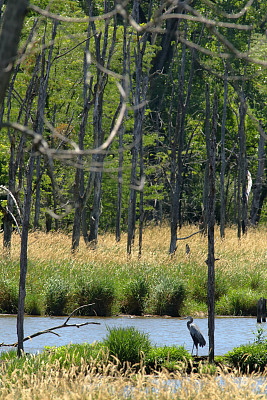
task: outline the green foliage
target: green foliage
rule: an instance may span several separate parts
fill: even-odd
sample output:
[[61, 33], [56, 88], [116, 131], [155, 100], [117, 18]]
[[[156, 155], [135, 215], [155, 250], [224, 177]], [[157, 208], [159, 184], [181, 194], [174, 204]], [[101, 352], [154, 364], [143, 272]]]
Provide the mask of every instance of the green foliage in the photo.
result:
[[[193, 299], [199, 302], [207, 303], [207, 284], [208, 280], [206, 267], [202, 269], [198, 268], [190, 281], [189, 286], [192, 293]], [[229, 279], [224, 272], [223, 272], [218, 269], [216, 270], [215, 287], [215, 301], [217, 301], [224, 295], [228, 292], [229, 286]]]
[[59, 278], [52, 277], [46, 282], [45, 289], [45, 310], [46, 314], [51, 315], [64, 315], [64, 309], [66, 305], [68, 293], [68, 287], [67, 283], [63, 280]]
[[149, 339], [147, 334], [139, 331], [135, 327], [115, 328], [117, 327], [112, 328], [108, 327], [108, 337], [104, 340], [104, 344], [109, 350], [110, 356], [116, 357], [122, 363], [128, 362], [132, 365], [139, 363], [144, 359], [145, 354], [149, 351], [151, 347], [151, 343]]
[[184, 283], [180, 279], [171, 277], [166, 275], [161, 278], [158, 283], [151, 287], [150, 296], [148, 302], [148, 308], [153, 314], [161, 315], [180, 316], [180, 309], [186, 297], [186, 293]]
[[256, 343], [244, 345], [234, 349], [226, 354], [225, 359], [233, 366], [240, 369], [243, 373], [250, 373], [254, 371], [257, 372], [263, 372], [266, 367], [267, 363], [267, 340], [263, 341], [265, 342], [260, 343]]
[[149, 352], [146, 355], [145, 360], [145, 364], [148, 368], [152, 369], [160, 369], [165, 368], [169, 370], [169, 371], [173, 371], [182, 369], [186, 369], [185, 367], [192, 359], [192, 357], [183, 346], [172, 347], [168, 346], [162, 347], [155, 347], [151, 348]]
[[9, 279], [5, 279], [2, 277], [0, 281], [0, 312], [3, 313], [12, 314], [17, 313], [18, 307], [18, 283], [13, 280]]
[[138, 315], [142, 315], [144, 311], [145, 307], [145, 302], [148, 296], [149, 292], [149, 288], [147, 280], [143, 276], [139, 275], [127, 282], [123, 290], [123, 295], [121, 308], [122, 312], [129, 314]]
[[80, 278], [77, 283], [75, 296], [78, 306], [95, 303], [91, 307], [87, 307], [81, 310], [80, 313], [82, 315], [91, 315], [106, 316], [111, 315], [112, 305], [113, 305], [115, 293], [114, 292], [114, 286], [112, 280], [107, 278], [103, 278], [95, 276], [94, 278], [88, 279], [85, 277]]
[[257, 311], [257, 301], [260, 296], [257, 292], [253, 292], [250, 288], [239, 288], [237, 289], [231, 289], [226, 295], [222, 296], [218, 302], [216, 302], [216, 313], [220, 315], [236, 315], [234, 316], [256, 315]]

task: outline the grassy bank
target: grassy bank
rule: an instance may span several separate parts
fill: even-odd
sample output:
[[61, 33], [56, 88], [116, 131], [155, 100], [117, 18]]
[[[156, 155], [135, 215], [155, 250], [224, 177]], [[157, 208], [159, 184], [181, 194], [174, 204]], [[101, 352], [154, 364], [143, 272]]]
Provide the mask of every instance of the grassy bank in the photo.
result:
[[[119, 313], [136, 314], [166, 314], [176, 316], [188, 314], [202, 315], [207, 313], [206, 289], [207, 281], [207, 238], [198, 234], [184, 241], [179, 241], [176, 253], [171, 259], [168, 253], [170, 234], [169, 227], [145, 228], [142, 257], [138, 259], [138, 248], [134, 248], [131, 257], [127, 256], [126, 249], [127, 238], [124, 234], [120, 243], [116, 243], [113, 233], [100, 236], [96, 250], [87, 248], [81, 240], [80, 250], [75, 254], [71, 253], [71, 236], [61, 233], [51, 233], [33, 232], [29, 238], [29, 256], [27, 282], [26, 312], [30, 314], [43, 314], [58, 315], [67, 314], [77, 306], [95, 302], [94, 310], [90, 308], [84, 310], [84, 314], [110, 315]], [[225, 240], [221, 241], [218, 228], [216, 231], [215, 256], [219, 259], [216, 263], [216, 313], [222, 315], [256, 315], [256, 301], [263, 296], [267, 297], [267, 272], [266, 268], [267, 258], [267, 226], [259, 229], [251, 229], [241, 240], [237, 239], [236, 229], [227, 228]], [[0, 264], [0, 313], [16, 313], [18, 294], [20, 239], [17, 234], [12, 237], [11, 255], [2, 254]], [[187, 237], [198, 228], [188, 226], [179, 231], [179, 237]], [[190, 247], [190, 255], [186, 254], [185, 247], [187, 242]]]
[[[11, 399], [62, 399], [149, 399], [153, 398], [162, 399], [261, 399], [266, 398], [267, 386], [266, 379], [267, 341], [263, 339], [250, 345], [238, 348], [217, 360], [216, 365], [210, 365], [206, 362], [196, 363], [192, 356], [181, 346], [177, 347], [153, 347], [147, 335], [132, 328], [111, 328], [106, 339], [102, 342], [91, 344], [84, 344], [72, 345], [56, 348], [47, 348], [41, 354], [27, 355], [17, 359], [15, 351], [2, 354], [0, 358], [0, 398]], [[242, 377], [241, 372], [253, 372], [251, 376]], [[260, 379], [259, 387], [255, 388], [256, 379]]]

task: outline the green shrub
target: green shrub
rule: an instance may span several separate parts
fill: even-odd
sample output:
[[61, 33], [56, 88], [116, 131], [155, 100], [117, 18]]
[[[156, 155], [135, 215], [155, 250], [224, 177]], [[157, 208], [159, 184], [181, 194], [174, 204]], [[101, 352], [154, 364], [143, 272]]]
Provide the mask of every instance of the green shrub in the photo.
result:
[[109, 354], [119, 359], [121, 363], [128, 362], [133, 365], [134, 364], [139, 363], [146, 353], [148, 353], [151, 347], [151, 343], [149, 339], [148, 334], [140, 332], [136, 328], [132, 327], [128, 327], [122, 328], [112, 327], [114, 328], [108, 328], [108, 336], [104, 341], [104, 345], [106, 345], [109, 350]]
[[134, 279], [127, 283], [123, 290], [123, 296], [121, 308], [121, 311], [128, 314], [137, 315], [142, 315], [144, 311], [145, 303], [146, 299], [148, 295], [149, 291], [148, 283], [144, 277], [141, 276]]
[[88, 281], [83, 278], [79, 280], [76, 290], [76, 298], [78, 306], [94, 303], [92, 307], [86, 307], [80, 311], [80, 315], [86, 315], [90, 316], [94, 315], [103, 316], [107, 316], [111, 315], [112, 306], [114, 301], [115, 296], [114, 291], [114, 287], [112, 281], [105, 279], [97, 279], [97, 277]]
[[41, 306], [42, 300], [40, 300], [40, 295], [32, 290], [28, 291], [27, 289], [26, 293], [25, 306], [25, 313], [29, 314], [30, 315], [41, 315], [42, 313], [42, 308]]
[[267, 365], [267, 340], [261, 343], [255, 343], [241, 346], [232, 350], [225, 355], [225, 358], [233, 367], [240, 368], [241, 372], [247, 373], [248, 372], [263, 372]]
[[173, 347], [165, 346], [163, 347], [155, 347], [151, 348], [145, 358], [145, 365], [151, 369], [157, 369], [166, 368], [170, 371], [178, 370], [182, 368], [184, 370], [184, 364], [188, 364], [192, 357], [183, 346]]
[[[207, 303], [207, 287], [208, 279], [207, 270], [205, 269], [200, 272], [192, 277], [192, 295], [194, 299], [201, 303]], [[229, 281], [228, 277], [219, 270], [217, 270], [215, 277], [215, 301], [218, 301], [222, 296], [226, 294], [229, 289]]]
[[257, 315], [257, 300], [260, 296], [255, 292], [248, 288], [243, 288], [239, 289], [233, 289], [221, 298], [216, 304], [216, 313], [222, 315], [236, 315], [234, 316]]
[[19, 294], [18, 289], [18, 284], [15, 282], [11, 280], [7, 279], [4, 279], [0, 281], [0, 312], [3, 313], [12, 314], [16, 314], [18, 309], [18, 298]]
[[183, 282], [177, 279], [169, 277], [164, 276], [158, 284], [151, 288], [149, 300], [149, 307], [150, 311], [154, 314], [161, 315], [180, 316], [180, 309], [184, 300], [185, 300], [186, 294], [185, 288]]
[[46, 314], [51, 315], [64, 315], [64, 309], [67, 301], [68, 289], [67, 283], [65, 281], [58, 278], [51, 277], [47, 282], [45, 286], [45, 310]]

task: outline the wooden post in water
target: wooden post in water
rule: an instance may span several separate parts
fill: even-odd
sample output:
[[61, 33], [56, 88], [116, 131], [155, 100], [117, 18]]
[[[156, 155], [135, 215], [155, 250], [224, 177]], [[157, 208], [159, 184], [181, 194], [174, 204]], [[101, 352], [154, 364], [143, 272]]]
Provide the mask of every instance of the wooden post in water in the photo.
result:
[[266, 322], [266, 299], [264, 298], [260, 298], [257, 303], [257, 323]]
[[261, 323], [262, 306], [262, 298], [260, 298], [257, 303], [257, 323]]
[[266, 322], [266, 300], [267, 299], [263, 298], [262, 305], [262, 322]]

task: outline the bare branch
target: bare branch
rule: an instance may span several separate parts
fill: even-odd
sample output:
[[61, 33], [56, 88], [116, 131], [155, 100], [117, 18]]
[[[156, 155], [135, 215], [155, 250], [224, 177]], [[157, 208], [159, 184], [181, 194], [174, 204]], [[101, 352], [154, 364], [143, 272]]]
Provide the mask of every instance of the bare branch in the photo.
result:
[[[43, 334], [49, 333], [54, 334], [57, 336], [61, 336], [57, 333], [53, 331], [67, 327], [75, 327], [79, 328], [90, 324], [100, 325], [100, 323], [98, 322], [86, 322], [78, 324], [68, 324], [69, 319], [73, 316], [74, 313], [83, 308], [94, 305], [96, 303], [92, 303], [90, 304], [84, 305], [77, 308], [73, 311], [71, 313], [67, 318], [63, 324], [37, 332], [24, 338], [23, 342], [30, 340]], [[0, 347], [17, 347], [18, 343], [16, 342], [11, 344], [0, 343]]]

